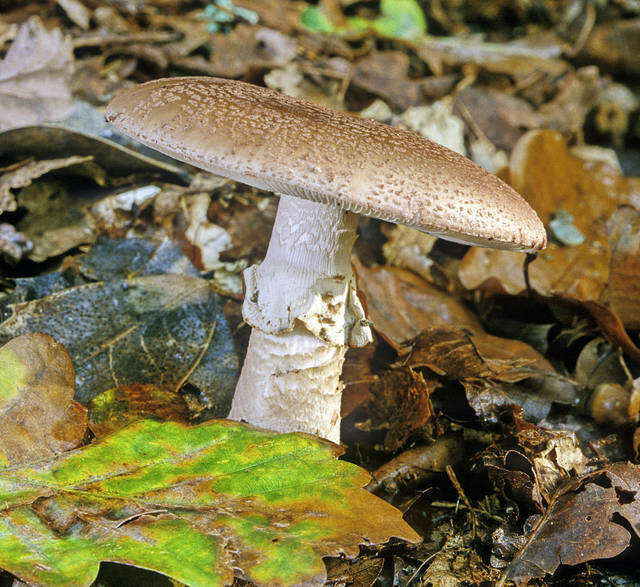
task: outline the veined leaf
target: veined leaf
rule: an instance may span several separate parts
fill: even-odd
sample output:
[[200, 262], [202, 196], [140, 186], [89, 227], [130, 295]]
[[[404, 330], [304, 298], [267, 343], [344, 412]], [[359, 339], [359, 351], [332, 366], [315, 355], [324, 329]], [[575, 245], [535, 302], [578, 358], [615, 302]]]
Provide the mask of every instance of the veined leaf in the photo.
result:
[[278, 434], [227, 421], [211, 421], [198, 426], [142, 421], [83, 449], [67, 453], [49, 461], [0, 469], [0, 566], [28, 582], [52, 585], [89, 585], [96, 577], [100, 561], [105, 560], [140, 566], [160, 572], [191, 585], [216, 585], [230, 582], [235, 572], [260, 583], [294, 584], [323, 581], [325, 572], [322, 556], [343, 554], [356, 556], [359, 544], [384, 542], [393, 536], [415, 541], [419, 536], [402, 520], [400, 512], [362, 488], [370, 476], [356, 465], [335, 459], [342, 449], [330, 443], [303, 434]]

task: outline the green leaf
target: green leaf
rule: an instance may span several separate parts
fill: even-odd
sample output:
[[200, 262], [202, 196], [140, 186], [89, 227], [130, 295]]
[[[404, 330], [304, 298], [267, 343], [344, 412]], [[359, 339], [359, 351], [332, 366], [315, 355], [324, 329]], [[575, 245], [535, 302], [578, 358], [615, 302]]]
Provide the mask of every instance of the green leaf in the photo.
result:
[[425, 17], [423, 12], [416, 0], [381, 0], [380, 8], [381, 12], [381, 16], [374, 20], [373, 27], [379, 35], [392, 38], [411, 39], [418, 37], [424, 34], [427, 30]]
[[380, 16], [374, 19], [370, 19], [359, 17], [350, 17], [346, 18], [347, 26], [335, 26], [319, 6], [310, 6], [301, 15], [301, 23], [314, 32], [325, 34], [337, 34], [343, 36], [357, 36], [372, 31], [380, 36], [389, 38], [412, 39], [427, 33], [426, 20], [423, 12], [416, 0], [380, 0]]
[[304, 26], [315, 32], [326, 34], [330, 34], [336, 32], [336, 30], [330, 20], [322, 11], [318, 6], [310, 6], [305, 9], [301, 15], [301, 21]]
[[393, 536], [415, 541], [419, 538], [402, 519], [400, 512], [362, 488], [370, 476], [357, 466], [336, 459], [342, 449], [330, 443], [304, 434], [278, 434], [227, 421], [212, 421], [192, 428], [180, 424], [142, 421], [81, 450], [63, 454], [49, 462], [0, 468], [0, 566], [27, 582], [50, 585], [89, 585], [96, 577], [100, 561], [105, 560], [153, 569], [190, 585], [215, 585], [231, 583], [236, 568], [244, 578], [263, 584], [293, 584], [325, 580], [323, 557], [341, 554], [355, 556], [361, 543], [381, 543]]

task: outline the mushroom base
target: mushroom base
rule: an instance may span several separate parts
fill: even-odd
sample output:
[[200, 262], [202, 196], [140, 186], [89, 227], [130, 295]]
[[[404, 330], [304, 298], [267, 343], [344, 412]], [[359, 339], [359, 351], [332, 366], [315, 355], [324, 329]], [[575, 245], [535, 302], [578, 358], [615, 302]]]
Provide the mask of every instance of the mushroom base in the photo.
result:
[[302, 326], [297, 326], [294, 331], [281, 334], [268, 334], [256, 329], [252, 331], [246, 358], [237, 387], [229, 419], [242, 420], [261, 427], [282, 432], [302, 431], [311, 433], [336, 442], [340, 440], [340, 416], [342, 387], [340, 376], [347, 347], [329, 344], [317, 338]]
[[371, 333], [356, 293], [350, 261], [350, 255], [356, 236], [357, 216], [333, 206], [315, 203], [282, 195], [268, 251], [262, 264], [246, 269], [243, 317], [253, 328], [245, 362], [236, 390], [229, 418], [283, 432], [297, 431], [308, 432], [338, 442], [340, 434], [341, 383], [340, 374], [348, 346], [361, 346], [371, 341]]

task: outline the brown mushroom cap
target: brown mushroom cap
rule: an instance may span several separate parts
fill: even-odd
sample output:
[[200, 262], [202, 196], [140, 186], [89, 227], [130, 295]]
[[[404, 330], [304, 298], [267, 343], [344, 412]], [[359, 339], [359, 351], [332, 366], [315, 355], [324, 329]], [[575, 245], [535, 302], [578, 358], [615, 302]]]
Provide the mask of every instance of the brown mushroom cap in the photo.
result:
[[262, 189], [334, 205], [361, 214], [406, 225], [458, 242], [515, 250], [539, 250], [547, 244], [545, 230], [536, 213], [513, 189], [469, 160], [412, 132], [340, 112], [243, 82], [207, 77], [160, 79], [120, 92], [107, 108], [106, 118], [125, 133], [162, 152], [198, 167]]

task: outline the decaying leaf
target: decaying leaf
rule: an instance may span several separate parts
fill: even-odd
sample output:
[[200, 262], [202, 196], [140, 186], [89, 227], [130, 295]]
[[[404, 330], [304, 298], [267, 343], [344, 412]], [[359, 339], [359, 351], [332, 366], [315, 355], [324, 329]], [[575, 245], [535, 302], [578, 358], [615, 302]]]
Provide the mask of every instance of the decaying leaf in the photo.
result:
[[373, 472], [373, 479], [368, 486], [369, 490], [374, 491], [380, 488], [390, 492], [395, 492], [400, 485], [406, 485], [417, 480], [427, 478], [431, 473], [443, 473], [447, 465], [453, 466], [463, 460], [465, 454], [463, 438], [455, 436], [437, 438], [433, 443], [409, 449], [401, 453]]
[[[77, 398], [83, 403], [112, 388], [133, 383], [146, 383], [164, 386], [176, 391], [186, 384], [193, 386], [205, 408], [213, 414], [226, 415], [238, 373], [238, 360], [220, 300], [210, 283], [195, 276], [195, 270], [174, 245], [150, 243], [136, 239], [125, 241], [102, 241], [96, 249], [77, 263], [77, 269], [85, 278], [53, 274], [51, 279], [36, 283], [24, 280], [12, 300], [25, 302], [14, 306], [12, 314], [0, 326], [0, 341], [28, 332], [43, 332], [52, 335], [67, 347], [76, 367]], [[102, 280], [86, 283], [86, 278]], [[133, 273], [139, 277], [125, 278]]]
[[72, 156], [67, 158], [38, 161], [28, 161], [21, 165], [17, 166], [13, 169], [7, 171], [0, 176], [0, 213], [7, 211], [12, 211], [16, 209], [17, 204], [11, 190], [21, 188], [30, 185], [33, 180], [42, 176], [52, 171], [86, 163], [92, 161], [92, 156]]
[[70, 78], [73, 71], [73, 53], [70, 39], [64, 38], [60, 30], [47, 31], [38, 17], [33, 17], [21, 25], [10, 49], [0, 64], [0, 130], [60, 119], [68, 115], [74, 109], [70, 88]]
[[639, 467], [630, 463], [616, 463], [599, 472], [607, 476], [611, 484], [603, 486], [592, 481], [594, 474], [587, 475], [583, 478], [567, 483], [556, 492], [544, 514], [530, 522], [531, 530], [525, 538], [522, 546], [506, 569], [500, 583], [513, 582], [524, 585], [530, 578], [542, 578], [547, 574], [553, 574], [560, 564], [577, 565], [596, 559], [615, 557], [630, 545], [631, 533], [614, 518], [616, 514], [623, 517], [640, 538], [640, 476]]
[[423, 103], [426, 97], [432, 99], [444, 97], [453, 87], [456, 77], [451, 75], [445, 75], [438, 77], [412, 78], [408, 77], [409, 58], [406, 53], [399, 51], [374, 51], [356, 62], [353, 68], [351, 83], [355, 86], [380, 97], [395, 108], [402, 110]]
[[[563, 246], [553, 243], [529, 266], [530, 282], [533, 290], [544, 296], [563, 295], [584, 302], [600, 302], [605, 301], [610, 278], [611, 251], [604, 224], [620, 205], [635, 207], [640, 205], [640, 178], [624, 178], [619, 171], [601, 162], [585, 161], [570, 154], [561, 136], [553, 131], [531, 131], [522, 137], [511, 156], [508, 178], [512, 185], [524, 196], [547, 224], [562, 208], [573, 217], [574, 226], [585, 238], [584, 242], [576, 246]], [[481, 287], [517, 295], [525, 290], [524, 275], [522, 269], [524, 254], [477, 248], [471, 248], [460, 265], [459, 276], [463, 285], [469, 289]], [[631, 262], [624, 258], [624, 241], [620, 241], [621, 252], [616, 261], [615, 269], [625, 273], [624, 264]], [[614, 298], [623, 286], [619, 276], [613, 284]], [[633, 319], [635, 308], [630, 308], [631, 300], [625, 308], [625, 318]], [[621, 238], [610, 223], [611, 238]], [[628, 246], [633, 247], [631, 239]]]
[[638, 277], [640, 273], [640, 214], [638, 210], [629, 206], [624, 206], [615, 211], [607, 223], [607, 232], [611, 249], [611, 256], [609, 280], [607, 291], [609, 306], [629, 329], [640, 329], [640, 281]]
[[341, 413], [342, 418], [345, 418], [360, 406], [367, 403], [370, 399], [370, 385], [378, 379], [378, 375], [373, 372], [374, 357], [376, 350], [375, 345], [365, 345], [367, 346], [356, 348], [350, 348], [346, 355], [342, 373], [342, 380], [344, 387], [342, 396]]
[[134, 383], [109, 390], [94, 398], [88, 405], [90, 427], [95, 436], [102, 437], [121, 429], [136, 421], [143, 419], [156, 419], [162, 421], [173, 421], [187, 424], [189, 420], [189, 412], [184, 397], [172, 390], [155, 385]]
[[326, 577], [322, 557], [342, 553], [353, 558], [362, 542], [381, 543], [393, 536], [416, 542], [419, 538], [393, 507], [362, 489], [369, 474], [352, 464], [334, 459], [342, 450], [329, 443], [305, 435], [280, 435], [225, 421], [212, 421], [190, 429], [179, 424], [143, 421], [78, 451], [62, 455], [55, 460], [0, 469], [0, 493], [4, 509], [0, 517], [0, 566], [30, 583], [89, 585], [96, 576], [101, 559], [154, 569], [187, 584], [229, 584], [236, 570], [242, 577], [264, 584], [295, 584], [321, 581]]
[[427, 329], [440, 327], [468, 330], [472, 335], [475, 343], [483, 356], [499, 359], [531, 360], [533, 364], [542, 369], [549, 368], [549, 364], [540, 354], [527, 344], [519, 341], [492, 336], [485, 332], [477, 316], [466, 306], [462, 300], [446, 293], [413, 273], [397, 267], [387, 267], [368, 268], [358, 262], [355, 267], [358, 278], [358, 285], [362, 295], [366, 301], [368, 314], [375, 328], [398, 352], [405, 353], [410, 349], [405, 344]]
[[[192, 175], [160, 155], [152, 157], [122, 146], [114, 141], [122, 139], [114, 130], [102, 122], [99, 129], [93, 129], [93, 121], [82, 120], [78, 124], [91, 126], [87, 130], [103, 132], [114, 139], [108, 140], [94, 134], [76, 131], [66, 127], [47, 125], [30, 126], [13, 129], [0, 133], [0, 154], [4, 157], [18, 157], [26, 159], [30, 157], [46, 160], [60, 157], [91, 156], [94, 162], [111, 175], [125, 176], [135, 174], [173, 180], [177, 183], [189, 183]], [[132, 144], [130, 140], [125, 144]]]
[[538, 426], [534, 426], [517, 417], [516, 420], [519, 424], [519, 429], [516, 435], [517, 441], [523, 452], [531, 462], [534, 481], [541, 496], [546, 502], [550, 503], [557, 488], [569, 481], [575, 476], [583, 474], [587, 467], [587, 459], [580, 448], [576, 436], [569, 432], [548, 430]]
[[594, 223], [598, 220], [606, 220], [618, 206], [625, 204], [634, 206], [640, 204], [640, 178], [624, 178], [617, 169], [596, 161], [586, 161], [570, 154], [560, 133], [549, 130], [529, 131], [518, 143], [510, 159], [508, 177], [510, 183], [532, 206], [546, 223], [554, 216], [559, 208], [565, 209], [575, 218], [576, 226], [584, 234], [590, 236], [595, 229]]
[[[479, 415], [493, 420], [504, 406], [516, 403], [525, 407], [529, 416], [539, 419], [545, 416], [552, 402], [575, 403], [575, 387], [571, 382], [558, 377], [549, 363], [529, 345], [521, 341], [496, 337], [485, 332], [477, 317], [458, 299], [438, 289], [414, 274], [396, 267], [367, 268], [357, 262], [358, 285], [366, 301], [368, 314], [376, 331], [403, 355], [411, 351], [407, 364], [416, 367], [427, 367], [439, 375], [463, 379], [470, 403]], [[529, 378], [542, 378], [530, 388], [516, 388], [509, 384]]]
[[559, 58], [561, 47], [547, 43], [539, 47], [527, 43], [526, 39], [504, 43], [485, 42], [476, 38], [442, 37], [428, 36], [411, 42], [415, 51], [429, 66], [434, 73], [440, 74], [445, 66], [456, 66], [473, 65], [491, 72], [509, 75], [518, 80], [524, 80], [531, 75], [556, 77], [567, 71], [568, 65]]
[[640, 65], [635, 57], [640, 50], [640, 18], [625, 20], [618, 20], [601, 24], [593, 29], [582, 52], [581, 57], [591, 59], [608, 67], [630, 76], [638, 75], [640, 71]]
[[[197, 73], [235, 78], [262, 71], [275, 67], [280, 67], [292, 60], [296, 53], [296, 47], [293, 41], [270, 29], [257, 29], [253, 26], [240, 24], [227, 34], [219, 33], [210, 36], [208, 42], [211, 49], [211, 57], [207, 60], [200, 56], [173, 57], [172, 61], [174, 65]], [[278, 35], [279, 43], [273, 36]]]
[[483, 357], [474, 344], [472, 337], [461, 330], [457, 330], [450, 328], [434, 328], [426, 329], [410, 343], [411, 349], [405, 363], [413, 367], [425, 367], [439, 375], [455, 379], [472, 379], [489, 378], [509, 382], [516, 382], [531, 376], [535, 371], [531, 360], [525, 359], [500, 360], [496, 357]]
[[524, 132], [540, 126], [540, 117], [527, 101], [507, 93], [483, 87], [472, 86], [465, 88], [456, 94], [454, 101], [456, 111], [460, 113], [464, 119], [472, 121], [474, 127], [485, 136], [494, 144], [503, 149], [512, 149]]
[[475, 584], [492, 584], [498, 579], [499, 575], [496, 571], [484, 564], [480, 556], [471, 546], [471, 536], [458, 532], [452, 532], [443, 546], [435, 555], [420, 579], [427, 585], [438, 585], [444, 587], [454, 587], [460, 583]]
[[80, 245], [93, 243], [97, 237], [95, 224], [85, 208], [87, 200], [85, 191], [69, 190], [68, 182], [43, 180], [21, 189], [17, 197], [20, 207], [26, 209], [27, 213], [17, 222], [17, 227], [34, 244], [28, 255], [31, 260], [41, 262], [64, 253]]
[[425, 380], [422, 374], [409, 369], [395, 369], [384, 372], [379, 379], [369, 384], [370, 392], [369, 422], [359, 424], [358, 427], [373, 430], [383, 429], [387, 430], [383, 444], [384, 451], [393, 452], [399, 449], [413, 432], [424, 428], [434, 415], [433, 407], [430, 398], [432, 391], [439, 386], [439, 382], [433, 379]]
[[0, 465], [15, 464], [46, 458], [74, 448], [81, 444], [87, 429], [87, 411], [73, 400], [74, 382], [74, 369], [70, 358], [64, 347], [45, 334], [29, 334], [15, 338], [0, 348]]
[[449, 327], [427, 329], [412, 341], [411, 350], [405, 361], [409, 366], [426, 368], [443, 377], [459, 380], [464, 387], [469, 404], [478, 415], [488, 420], [496, 421], [506, 406], [520, 405], [529, 419], [539, 421], [547, 415], [553, 402], [571, 404], [577, 401], [575, 386], [570, 381], [560, 378], [542, 362], [529, 358], [515, 358], [507, 348], [503, 359], [495, 349], [486, 356], [480, 345], [481, 338], [477, 339], [463, 331]]
[[336, 587], [350, 584], [368, 586], [373, 586], [381, 572], [384, 565], [384, 558], [372, 556], [366, 557], [361, 556], [354, 561], [339, 559], [326, 559], [325, 563], [327, 566], [327, 580], [326, 585]]

